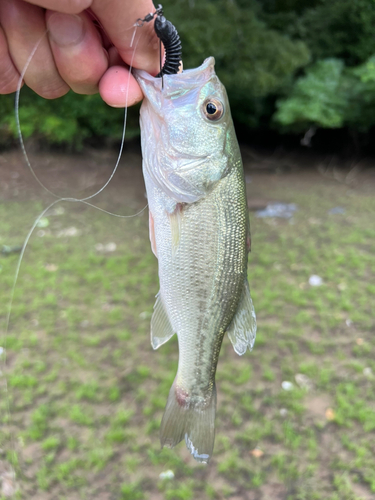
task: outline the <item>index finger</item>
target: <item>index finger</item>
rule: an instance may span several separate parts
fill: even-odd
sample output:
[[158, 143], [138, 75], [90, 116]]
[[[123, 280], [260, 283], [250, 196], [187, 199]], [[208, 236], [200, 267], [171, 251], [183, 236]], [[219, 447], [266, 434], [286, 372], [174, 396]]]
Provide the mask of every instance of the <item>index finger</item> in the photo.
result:
[[[100, 21], [112, 42], [117, 49], [124, 62], [137, 68], [146, 70], [151, 74], [157, 74], [159, 70], [159, 40], [154, 30], [154, 21], [146, 23], [141, 28], [133, 28], [134, 25], [138, 18], [144, 18], [148, 13], [152, 13], [156, 10], [151, 0], [92, 0], [91, 9]], [[134, 40], [133, 39], [135, 29], [136, 29]]]
[[28, 3], [31, 3], [43, 8], [63, 13], [72, 14], [77, 14], [88, 8], [91, 4], [92, 0], [39, 0], [27, 0]]

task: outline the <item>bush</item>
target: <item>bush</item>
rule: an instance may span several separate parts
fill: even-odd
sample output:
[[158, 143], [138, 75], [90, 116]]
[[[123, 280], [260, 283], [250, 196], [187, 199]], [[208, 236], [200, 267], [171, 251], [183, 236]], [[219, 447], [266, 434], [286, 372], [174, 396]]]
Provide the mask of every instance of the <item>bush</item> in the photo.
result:
[[[98, 95], [81, 96], [70, 92], [61, 98], [53, 100], [47, 100], [38, 96], [26, 87], [21, 90], [19, 108], [19, 114], [22, 133], [25, 139], [32, 137], [37, 140], [44, 141], [53, 145], [68, 145], [74, 149], [80, 149], [85, 139], [93, 137], [109, 137], [114, 140], [120, 140], [121, 136], [125, 110], [108, 107]], [[18, 137], [18, 132], [14, 108], [14, 95], [0, 96], [0, 127], [5, 137]], [[129, 117], [126, 135], [129, 138], [139, 133], [138, 118], [138, 108], [132, 110]]]
[[[245, 128], [276, 128], [281, 131], [300, 132], [311, 126], [327, 128], [349, 127], [353, 132], [367, 132], [375, 123], [375, 58], [375, 38], [372, 33], [375, 22], [375, 0], [261, 0], [165, 0], [163, 4], [166, 17], [177, 27], [182, 40], [184, 68], [198, 67], [208, 56], [215, 56], [217, 73], [227, 89], [235, 122]], [[62, 144], [78, 149], [87, 140], [105, 138], [116, 141], [121, 137], [124, 112], [105, 105], [98, 96], [78, 96], [71, 92], [60, 99], [49, 101], [40, 98], [26, 88], [21, 91], [20, 116], [24, 136], [54, 144]], [[3, 144], [18, 135], [13, 109], [13, 96], [0, 96], [0, 135]], [[139, 134], [138, 109], [130, 108], [127, 129], [127, 138]]]
[[319, 61], [313, 65], [307, 70], [306, 75], [297, 79], [288, 97], [281, 99], [277, 102], [277, 110], [274, 116], [274, 121], [289, 130], [303, 131], [312, 126], [328, 128], [338, 128], [346, 126], [354, 130], [366, 133], [375, 122], [375, 55], [363, 64], [354, 68], [347, 68], [341, 59], [330, 59]]

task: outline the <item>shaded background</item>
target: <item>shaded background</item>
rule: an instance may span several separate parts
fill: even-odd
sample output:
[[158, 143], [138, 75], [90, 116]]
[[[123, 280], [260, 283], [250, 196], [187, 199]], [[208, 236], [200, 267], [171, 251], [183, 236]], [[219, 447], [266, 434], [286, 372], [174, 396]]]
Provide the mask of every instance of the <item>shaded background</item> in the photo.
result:
[[[375, 6], [373, 0], [290, 0], [286, 1], [270, 0], [200, 0], [165, 0], [164, 5], [166, 15], [177, 27], [182, 39], [184, 66], [188, 68], [199, 66], [208, 55], [215, 55], [217, 72], [227, 89], [239, 137], [244, 142], [272, 146], [278, 143], [297, 145], [307, 132], [306, 144], [332, 151], [363, 153], [373, 152], [375, 115]], [[25, 88], [22, 94], [20, 111], [24, 135], [44, 143], [61, 144], [72, 147], [81, 147], [84, 142], [99, 136], [110, 141], [120, 138], [122, 113], [104, 105], [98, 96], [78, 96], [71, 93], [53, 102], [39, 99]], [[13, 109], [13, 98], [1, 96], [0, 108], [1, 143], [8, 143], [16, 134]], [[137, 112], [132, 110], [127, 136], [139, 134]]]
[[[3, 335], [7, 308], [18, 259], [17, 250], [39, 213], [54, 200], [38, 186], [25, 166], [21, 152], [15, 148], [14, 96], [0, 96], [0, 347], [7, 351], [0, 350], [0, 491], [7, 498], [47, 500], [63, 499], [134, 500], [369, 500], [375, 497], [375, 350], [374, 346], [375, 208], [375, 173], [373, 155], [375, 84], [375, 1], [222, 1], [164, 1], [166, 16], [176, 25], [182, 37], [185, 68], [199, 65], [206, 56], [215, 55], [218, 74], [227, 87], [242, 151], [251, 219], [252, 243], [248, 274], [259, 325], [254, 351], [240, 358], [224, 338], [217, 374], [218, 395], [217, 432], [214, 455], [208, 468], [194, 462], [182, 443], [176, 449], [160, 451], [158, 433], [165, 402], [177, 369], [178, 349], [175, 337], [154, 353], [149, 342], [149, 323], [158, 286], [157, 263], [149, 246], [147, 210], [132, 219], [117, 219], [78, 203], [59, 203], [47, 212], [31, 238], [16, 287], [9, 332]], [[21, 123], [33, 167], [46, 186], [60, 196], [85, 197], [99, 190], [113, 171], [122, 129], [123, 111], [106, 107], [97, 96], [68, 96], [48, 102], [23, 89], [20, 104]], [[138, 138], [138, 109], [132, 109], [127, 132], [128, 141], [116, 177], [93, 203], [116, 214], [133, 215], [146, 205]]]

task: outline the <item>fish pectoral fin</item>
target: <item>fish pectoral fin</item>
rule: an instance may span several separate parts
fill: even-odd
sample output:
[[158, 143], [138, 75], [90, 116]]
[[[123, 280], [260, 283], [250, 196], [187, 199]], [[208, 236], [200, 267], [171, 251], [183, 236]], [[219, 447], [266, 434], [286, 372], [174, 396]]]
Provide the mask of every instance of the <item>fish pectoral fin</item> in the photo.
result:
[[173, 336], [175, 332], [174, 332], [166, 311], [160, 295], [160, 290], [156, 297], [156, 301], [154, 307], [154, 311], [151, 320], [151, 344], [153, 349], [157, 349], [166, 342]]
[[152, 214], [150, 210], [149, 213], [149, 235], [151, 246], [152, 251], [154, 254], [156, 258], [157, 256], [157, 251], [155, 234], [154, 221], [153, 215]]
[[235, 351], [238, 355], [242, 355], [246, 352], [247, 348], [251, 351], [253, 347], [256, 335], [256, 316], [250, 293], [249, 285], [247, 279], [245, 279], [244, 286], [237, 310], [232, 321], [227, 330], [228, 336], [233, 346]]
[[171, 233], [172, 245], [172, 256], [174, 256], [179, 246], [180, 240], [183, 212], [182, 204], [178, 203], [173, 213], [168, 214], [170, 222]]

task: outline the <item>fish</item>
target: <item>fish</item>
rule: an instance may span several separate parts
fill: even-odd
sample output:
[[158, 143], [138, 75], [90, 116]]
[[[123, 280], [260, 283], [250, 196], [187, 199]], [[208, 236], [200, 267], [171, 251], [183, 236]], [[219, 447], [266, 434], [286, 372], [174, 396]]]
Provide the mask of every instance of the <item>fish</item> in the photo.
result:
[[188, 449], [196, 461], [207, 464], [213, 453], [215, 433], [216, 392], [215, 375], [223, 338], [226, 332], [236, 353], [242, 355], [253, 348], [256, 332], [256, 319], [247, 277], [247, 265], [250, 248], [250, 230], [243, 167], [226, 91], [215, 72], [215, 59], [209, 56], [198, 68], [185, 70], [181, 73], [156, 78], [141, 70], [135, 70], [135, 76], [145, 96], [140, 111], [141, 142], [143, 161], [142, 165], [149, 207], [149, 223], [151, 247], [157, 259], [160, 286], [151, 320], [151, 345], [156, 350], [177, 333], [179, 353], [177, 374], [170, 390], [160, 428], [160, 445], [172, 448], [184, 439]]

